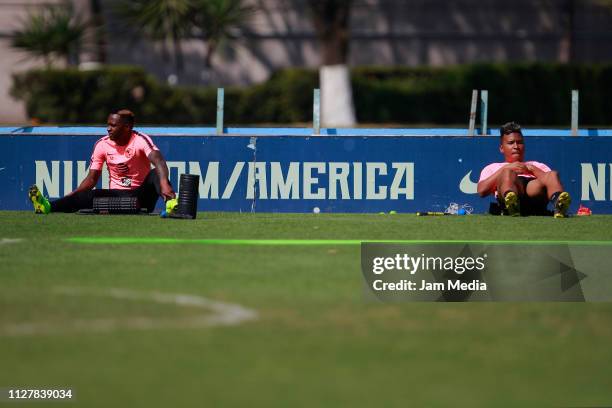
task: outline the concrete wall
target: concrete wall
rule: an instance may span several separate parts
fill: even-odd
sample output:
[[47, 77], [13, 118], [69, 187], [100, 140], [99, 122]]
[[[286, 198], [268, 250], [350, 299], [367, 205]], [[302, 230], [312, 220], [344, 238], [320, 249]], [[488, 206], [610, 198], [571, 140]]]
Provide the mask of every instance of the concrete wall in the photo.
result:
[[[594, 0], [466, 0], [355, 0], [351, 23], [351, 47], [349, 61], [351, 65], [442, 65], [492, 61], [608, 62], [612, 60], [612, 7], [606, 9]], [[130, 30], [116, 21], [111, 25], [109, 32], [109, 44], [116, 44], [115, 51], [108, 54], [111, 62], [131, 61], [152, 68], [161, 79], [176, 73], [180, 83], [247, 84], [264, 80], [274, 70], [289, 66], [303, 66], [316, 67], [319, 63], [318, 45], [312, 29], [304, 0], [250, 0], [260, 10], [252, 19], [244, 38], [223, 48], [213, 61], [214, 69], [211, 73], [203, 68], [202, 58], [206, 46], [197, 40], [188, 41], [183, 45], [187, 64], [183, 73], [177, 73], [171, 61], [163, 58], [162, 46], [136, 42], [136, 47], [124, 38], [130, 38]], [[108, 21], [115, 21], [107, 7]]]
[[23, 123], [26, 119], [25, 109], [23, 104], [15, 102], [9, 95], [9, 90], [12, 83], [11, 75], [15, 72], [23, 71], [36, 66], [42, 66], [41, 61], [34, 60], [27, 54], [19, 51], [11, 47], [10, 33], [20, 28], [28, 13], [34, 11], [43, 4], [53, 3], [57, 1], [30, 0], [0, 0], [0, 112], [0, 123], [12, 123], [16, 124]]

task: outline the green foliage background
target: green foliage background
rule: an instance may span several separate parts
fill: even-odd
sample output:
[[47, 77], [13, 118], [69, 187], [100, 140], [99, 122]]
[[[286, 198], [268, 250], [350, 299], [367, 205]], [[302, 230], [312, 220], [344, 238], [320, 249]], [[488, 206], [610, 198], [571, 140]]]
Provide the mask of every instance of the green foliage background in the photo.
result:
[[[361, 67], [352, 69], [352, 80], [357, 116], [360, 123], [401, 124], [455, 124], [467, 122], [472, 89], [489, 89], [489, 123], [499, 123], [512, 120], [525, 124], [547, 126], [570, 126], [570, 89], [580, 89], [580, 126], [608, 126], [612, 124], [612, 100], [605, 97], [605, 92], [612, 87], [612, 64], [569, 65], [532, 63], [516, 64], [480, 64], [440, 68], [420, 67]], [[211, 125], [216, 119], [216, 87], [172, 87], [160, 82], [140, 68], [128, 66], [108, 66], [98, 70], [82, 71], [75, 69], [51, 70], [34, 70], [14, 75], [11, 95], [26, 102], [28, 115], [43, 122], [84, 124], [104, 122], [109, 111], [124, 108], [132, 109], [138, 116], [140, 123], [156, 124]], [[312, 89], [318, 87], [318, 75], [315, 69], [288, 69], [275, 72], [267, 82], [249, 87], [226, 87], [225, 123], [233, 125], [311, 122], [312, 118]]]

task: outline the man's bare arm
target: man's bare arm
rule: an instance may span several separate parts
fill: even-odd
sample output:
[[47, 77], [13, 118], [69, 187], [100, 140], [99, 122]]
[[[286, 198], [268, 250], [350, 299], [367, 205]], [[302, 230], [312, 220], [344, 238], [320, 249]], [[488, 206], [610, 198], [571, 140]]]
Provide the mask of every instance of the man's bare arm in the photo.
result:
[[160, 183], [160, 195], [166, 200], [174, 198], [176, 195], [169, 181], [168, 175], [169, 175], [167, 164], [160, 151], [154, 150], [149, 153], [148, 157], [151, 162], [155, 167]]
[[485, 197], [494, 192], [496, 187], [498, 174], [499, 174], [499, 170], [493, 174], [489, 177], [485, 179], [478, 182], [477, 188], [477, 192], [480, 197]]
[[96, 185], [99, 179], [101, 174], [101, 170], [94, 170], [90, 169], [87, 175], [76, 189], [69, 194], [71, 195], [79, 192], [92, 190]]

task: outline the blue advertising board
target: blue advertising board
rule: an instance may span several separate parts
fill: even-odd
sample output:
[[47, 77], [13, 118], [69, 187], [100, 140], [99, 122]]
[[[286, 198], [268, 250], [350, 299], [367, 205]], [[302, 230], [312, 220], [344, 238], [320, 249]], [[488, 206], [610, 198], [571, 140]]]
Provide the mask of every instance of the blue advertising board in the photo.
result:
[[[377, 212], [394, 210], [398, 212], [443, 211], [450, 203], [469, 204], [479, 213], [487, 212], [491, 197], [481, 198], [476, 194], [476, 183], [482, 168], [491, 162], [504, 161], [498, 150], [499, 138], [490, 136], [418, 136], [373, 134], [312, 136], [308, 135], [266, 135], [261, 132], [219, 136], [161, 136], [151, 132], [154, 141], [163, 153], [169, 165], [171, 182], [177, 187], [179, 173], [201, 174], [199, 211], [286, 212]], [[0, 210], [31, 210], [26, 196], [28, 187], [36, 183], [50, 199], [58, 198], [73, 190], [86, 175], [92, 148], [96, 140], [104, 134], [104, 128], [87, 128], [98, 130], [59, 135], [41, 134], [34, 132], [0, 134]], [[612, 137], [578, 136], [526, 136], [526, 159], [540, 161], [559, 171], [566, 189], [573, 196], [572, 213], [583, 203], [597, 213], [612, 213]], [[103, 175], [100, 187], [107, 187], [108, 177]]]

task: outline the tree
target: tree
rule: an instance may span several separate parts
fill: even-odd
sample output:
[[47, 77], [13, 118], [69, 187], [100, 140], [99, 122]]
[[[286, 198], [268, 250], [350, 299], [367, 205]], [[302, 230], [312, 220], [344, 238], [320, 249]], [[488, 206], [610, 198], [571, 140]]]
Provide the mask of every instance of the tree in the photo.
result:
[[71, 4], [66, 2], [61, 4], [44, 6], [36, 12], [30, 13], [23, 24], [23, 28], [12, 33], [12, 46], [30, 53], [37, 57], [43, 58], [47, 67], [51, 67], [53, 57], [65, 58], [67, 65], [78, 65], [79, 53], [81, 46], [85, 25], [76, 17]]
[[333, 126], [348, 127], [356, 124], [350, 79], [350, 74], [347, 65], [350, 35], [349, 30], [349, 23], [352, 0], [307, 0], [311, 13], [313, 23], [321, 49], [321, 59], [320, 76], [322, 121], [325, 126]]
[[183, 71], [183, 60], [181, 46], [182, 40], [195, 37], [200, 38], [208, 45], [204, 60], [205, 67], [210, 68], [213, 54], [223, 40], [236, 38], [239, 32], [239, 28], [244, 25], [255, 9], [245, 5], [243, 0], [130, 0], [120, 2], [117, 8], [120, 16], [133, 25], [146, 36], [155, 41], [170, 41], [173, 49], [177, 71]]
[[234, 40], [238, 37], [240, 29], [244, 26], [256, 9], [252, 6], [245, 5], [243, 0], [195, 0], [193, 6], [192, 21], [200, 36], [207, 46], [204, 62], [205, 68], [210, 68], [212, 57], [221, 42], [225, 40]]
[[146, 36], [155, 41], [169, 41], [172, 45], [176, 67], [179, 72], [183, 70], [183, 59], [181, 45], [181, 41], [189, 36], [192, 27], [190, 22], [193, 9], [191, 0], [131, 0], [127, 1], [121, 1], [116, 8], [118, 14], [135, 27]]

